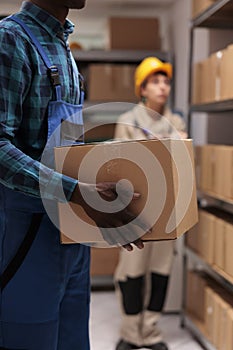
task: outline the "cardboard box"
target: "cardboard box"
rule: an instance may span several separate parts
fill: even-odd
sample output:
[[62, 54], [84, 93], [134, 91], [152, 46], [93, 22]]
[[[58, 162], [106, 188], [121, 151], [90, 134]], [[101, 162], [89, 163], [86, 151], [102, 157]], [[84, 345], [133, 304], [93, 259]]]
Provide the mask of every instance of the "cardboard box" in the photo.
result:
[[220, 88], [221, 93], [220, 94], [221, 100], [232, 99], [233, 97], [232, 87], [233, 75], [233, 69], [232, 65], [233, 55], [233, 45], [229, 45], [226, 49], [222, 50], [222, 57], [220, 67], [220, 68], [221, 90]]
[[205, 317], [205, 323], [206, 333], [208, 338], [212, 343], [213, 341], [213, 334], [215, 326], [215, 321], [214, 317], [215, 311], [216, 306], [214, 296], [215, 298], [216, 293], [213, 290], [213, 289], [207, 286], [206, 288], [205, 286], [205, 314], [204, 319]]
[[215, 230], [214, 249], [214, 264], [221, 269], [224, 270], [225, 266], [225, 224], [224, 220], [220, 219], [216, 217], [215, 220]]
[[205, 317], [206, 300], [204, 299], [206, 298], [205, 293], [205, 289], [208, 284], [208, 281], [199, 274], [193, 271], [188, 271], [187, 274], [186, 300], [186, 308], [189, 313], [201, 321], [204, 321]]
[[91, 251], [91, 261], [90, 270], [91, 276], [104, 276], [113, 275], [115, 271], [115, 269], [118, 263], [119, 255], [119, 248], [111, 248], [107, 249], [103, 248], [93, 248], [92, 246]]
[[222, 52], [220, 49], [220, 51], [213, 53], [210, 57], [210, 71], [209, 80], [210, 98], [210, 102], [213, 101], [219, 101], [220, 99], [221, 88], [220, 69], [221, 62], [222, 56]]
[[[219, 195], [221, 197], [228, 199], [233, 199], [233, 146], [215, 145], [205, 145], [203, 146], [195, 146], [195, 167], [197, 183], [197, 188], [198, 188], [204, 191]], [[224, 170], [224, 176], [222, 175]]]
[[233, 277], [233, 257], [232, 253], [233, 243], [233, 223], [229, 223], [225, 222], [225, 255], [226, 253], [225, 260], [225, 269], [224, 269], [226, 273]]
[[214, 153], [215, 146], [213, 145], [204, 145], [203, 147], [202, 145], [201, 160], [201, 178], [200, 189], [204, 191], [211, 192], [213, 192], [215, 180], [216, 172], [216, 168], [215, 151]]
[[136, 65], [121, 64], [91, 64], [89, 68], [88, 96], [90, 101], [117, 101], [121, 102], [126, 101], [133, 102], [137, 101], [134, 90], [134, 74]]
[[211, 281], [205, 289], [206, 310], [205, 315], [205, 319], [206, 331], [209, 339], [216, 348], [216, 349], [227, 350], [227, 341], [229, 328], [228, 319], [228, 314], [232, 307], [233, 302], [231, 293], [227, 292], [222, 286], [213, 281], [213, 284]]
[[220, 82], [220, 68], [222, 55], [222, 51], [219, 51], [214, 53], [207, 58], [201, 62], [202, 66], [202, 76], [200, 77], [201, 81], [200, 80], [201, 88], [201, 100], [200, 102], [206, 103], [210, 103], [216, 101], [220, 99], [221, 80]]
[[193, 0], [192, 3], [192, 16], [193, 18], [197, 16], [207, 9], [209, 7], [214, 4], [217, 0]]
[[227, 327], [227, 348], [225, 349], [229, 350], [233, 350], [233, 308], [229, 310], [228, 310]]
[[[233, 146], [228, 146], [218, 145], [214, 147], [215, 159], [215, 173], [213, 187], [213, 191], [217, 194], [226, 198], [233, 199]], [[223, 177], [223, 173], [224, 171], [224, 175]]]
[[[219, 314], [217, 315], [218, 325], [218, 337], [217, 337], [215, 345], [216, 345], [217, 349], [226, 350], [227, 350], [227, 346], [228, 328], [228, 312], [231, 308], [231, 306], [227, 301], [222, 298], [221, 298], [219, 302]], [[233, 347], [233, 342], [232, 345]]]
[[215, 227], [215, 217], [211, 214], [208, 213], [203, 210], [202, 209], [199, 213], [199, 250], [200, 254], [205, 261], [210, 264], [213, 264], [214, 256], [214, 249]]
[[150, 17], [152, 18], [146, 17], [113, 17], [109, 19], [109, 49], [113, 49], [140, 50], [159, 50], [161, 47], [160, 39], [159, 22], [158, 18]]
[[202, 61], [202, 69], [201, 86], [202, 84], [201, 91], [201, 103], [208, 103], [211, 101], [212, 97], [211, 98], [213, 88], [210, 84], [210, 76], [211, 76], [215, 73], [211, 71], [211, 66], [210, 57], [209, 57]]
[[201, 189], [202, 180], [203, 174], [202, 176], [203, 168], [203, 159], [202, 161], [203, 153], [203, 147], [199, 145], [196, 145], [194, 149], [194, 155], [195, 169], [196, 183], [197, 189]]
[[199, 244], [200, 239], [198, 230], [199, 232], [199, 224], [197, 224], [189, 230], [186, 235], [185, 240], [186, 245], [190, 248], [197, 253], [199, 253], [199, 249], [200, 243]]
[[[197, 205], [194, 170], [192, 140], [177, 140], [166, 139], [162, 140], [152, 140], [112, 142], [80, 145], [69, 147], [55, 147], [55, 154], [56, 170], [83, 182], [92, 183], [107, 181], [117, 181], [126, 179], [133, 185], [134, 191], [141, 193], [141, 197], [130, 203], [130, 209], [153, 227], [152, 233], [146, 233], [142, 230], [137, 234], [145, 240], [165, 240], [176, 239], [197, 223]], [[63, 243], [78, 242], [95, 242], [104, 243], [101, 232], [78, 204], [69, 203], [59, 203], [60, 227]]]
[[218, 293], [214, 293], [213, 298], [213, 329], [211, 333], [211, 340], [214, 346], [217, 348], [217, 347], [220, 342], [220, 318], [222, 305], [223, 301], [219, 294]]
[[192, 78], [192, 97], [191, 95], [192, 104], [199, 104], [203, 102], [203, 96], [202, 92], [203, 86], [203, 65], [201, 61], [199, 62], [198, 62], [193, 65]]

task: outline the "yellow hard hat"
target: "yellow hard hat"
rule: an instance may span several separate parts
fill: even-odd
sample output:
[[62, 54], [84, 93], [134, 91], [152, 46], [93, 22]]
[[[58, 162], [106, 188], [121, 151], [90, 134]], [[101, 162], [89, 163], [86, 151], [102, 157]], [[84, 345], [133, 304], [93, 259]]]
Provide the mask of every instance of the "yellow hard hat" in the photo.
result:
[[154, 57], [147, 57], [139, 64], [135, 71], [135, 77], [134, 75], [135, 83], [135, 92], [136, 96], [140, 97], [140, 88], [143, 82], [152, 74], [160, 71], [166, 73], [166, 74], [171, 80], [172, 76], [172, 65], [169, 63], [165, 63], [159, 60], [158, 58]]

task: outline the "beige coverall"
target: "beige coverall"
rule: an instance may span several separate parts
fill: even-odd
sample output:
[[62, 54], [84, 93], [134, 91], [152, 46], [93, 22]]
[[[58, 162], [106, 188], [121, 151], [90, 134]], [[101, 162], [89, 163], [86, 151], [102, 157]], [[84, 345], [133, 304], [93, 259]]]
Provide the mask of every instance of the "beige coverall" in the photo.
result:
[[[143, 250], [135, 249], [131, 253], [121, 248], [119, 262], [115, 272], [115, 280], [116, 290], [120, 303], [122, 312], [121, 335], [121, 339], [138, 346], [154, 344], [162, 340], [162, 335], [156, 324], [160, 315], [165, 299], [168, 281], [174, 253], [174, 241], [159, 241], [157, 242], [146, 242]], [[185, 124], [182, 118], [179, 114], [173, 114], [169, 108], [166, 108], [163, 117], [146, 109], [141, 102], [131, 110], [125, 113], [119, 117], [115, 133], [115, 138], [127, 140], [132, 139], [136, 140], [156, 137], [159, 138], [167, 137], [174, 138], [180, 138], [178, 131], [185, 131]]]

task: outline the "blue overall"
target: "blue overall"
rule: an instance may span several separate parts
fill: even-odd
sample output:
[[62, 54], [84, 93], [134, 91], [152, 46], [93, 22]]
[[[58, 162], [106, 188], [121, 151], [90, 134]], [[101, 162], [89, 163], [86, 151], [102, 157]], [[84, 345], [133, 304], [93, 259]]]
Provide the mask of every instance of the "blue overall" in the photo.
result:
[[[0, 219], [1, 281], [0, 316], [0, 349], [49, 350], [90, 350], [88, 329], [90, 294], [90, 286], [89, 267], [90, 253], [88, 246], [76, 244], [64, 245], [60, 244], [60, 236], [59, 231], [50, 220], [44, 209], [41, 199], [35, 197], [31, 197], [0, 185]], [[52, 76], [55, 90], [56, 100], [50, 102], [48, 110], [48, 139], [64, 119], [68, 120], [72, 115], [72, 122], [83, 128], [82, 113], [83, 91], [80, 95], [80, 104], [76, 105], [67, 103], [61, 99], [61, 87], [59, 83], [57, 70], [50, 62], [41, 46], [25, 24], [20, 21], [13, 15], [13, 20], [22, 26], [36, 46]], [[51, 137], [50, 147], [67, 142], [66, 138]]]

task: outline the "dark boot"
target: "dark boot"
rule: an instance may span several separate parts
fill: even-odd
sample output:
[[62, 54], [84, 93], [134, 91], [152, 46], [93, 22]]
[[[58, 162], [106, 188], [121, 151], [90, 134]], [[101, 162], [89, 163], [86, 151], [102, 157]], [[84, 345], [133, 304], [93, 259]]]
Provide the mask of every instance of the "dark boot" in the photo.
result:
[[140, 349], [140, 348], [133, 344], [127, 342], [121, 339], [118, 343], [115, 350], [125, 350]]
[[166, 344], [167, 343], [161, 342], [147, 346], [144, 346], [145, 348], [153, 350], [169, 350]]

